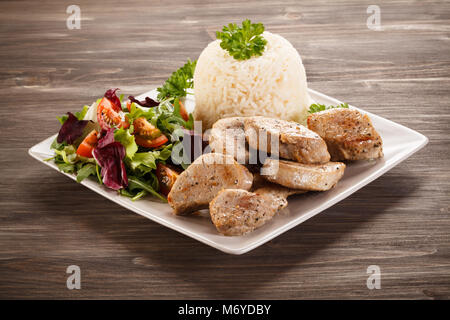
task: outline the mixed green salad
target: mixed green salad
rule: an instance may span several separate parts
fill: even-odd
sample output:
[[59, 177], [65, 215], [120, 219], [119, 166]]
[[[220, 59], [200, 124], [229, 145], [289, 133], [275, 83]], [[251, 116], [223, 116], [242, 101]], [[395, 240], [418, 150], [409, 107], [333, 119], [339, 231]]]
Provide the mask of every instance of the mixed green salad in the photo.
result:
[[[190, 162], [190, 154], [186, 162], [187, 147], [183, 142], [190, 141], [193, 136], [193, 114], [188, 114], [182, 101], [187, 94], [187, 90], [193, 87], [192, 79], [195, 66], [195, 62], [188, 61], [183, 67], [174, 72], [161, 88], [158, 88], [157, 101], [147, 97], [141, 101], [130, 95], [125, 102], [124, 95], [117, 96], [118, 89], [110, 89], [99, 99], [90, 106], [84, 106], [82, 110], [74, 114], [70, 112], [58, 119], [62, 125], [57, 137], [51, 145], [55, 155], [51, 158], [62, 172], [76, 174], [76, 180], [80, 182], [90, 176], [110, 189], [116, 190], [122, 195], [136, 200], [150, 194], [164, 201], [177, 177]], [[175, 158], [172, 154], [174, 149], [180, 150]]]

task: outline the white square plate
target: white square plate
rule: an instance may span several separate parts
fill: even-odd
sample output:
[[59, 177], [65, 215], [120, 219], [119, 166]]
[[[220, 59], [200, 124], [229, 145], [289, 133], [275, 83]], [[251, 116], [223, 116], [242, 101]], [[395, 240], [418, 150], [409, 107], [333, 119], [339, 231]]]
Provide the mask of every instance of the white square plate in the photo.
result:
[[[259, 246], [310, 218], [347, 197], [383, 174], [407, 158], [427, 144], [428, 140], [425, 136], [413, 130], [373, 114], [366, 112], [371, 118], [375, 128], [380, 134], [383, 140], [384, 158], [374, 161], [360, 161], [348, 164], [344, 176], [332, 190], [319, 193], [309, 193], [289, 198], [289, 205], [284, 211], [262, 227], [246, 235], [237, 237], [227, 237], [219, 234], [209, 219], [201, 216], [174, 216], [168, 204], [158, 202], [150, 197], [134, 202], [128, 198], [121, 196], [116, 192], [99, 185], [96, 181], [87, 179], [81, 183], [88, 188], [132, 211], [213, 247], [230, 254], [243, 254]], [[43, 161], [53, 155], [50, 146], [56, 135], [48, 138], [29, 149], [29, 154], [36, 159], [55, 170], [59, 171], [56, 165], [51, 161]], [[316, 102], [328, 105], [335, 105], [342, 102], [310, 89], [310, 95]], [[195, 103], [192, 99], [186, 102], [188, 111], [191, 111]], [[146, 96], [155, 97], [155, 90], [142, 94], [139, 98]], [[75, 180], [75, 175], [60, 172]]]

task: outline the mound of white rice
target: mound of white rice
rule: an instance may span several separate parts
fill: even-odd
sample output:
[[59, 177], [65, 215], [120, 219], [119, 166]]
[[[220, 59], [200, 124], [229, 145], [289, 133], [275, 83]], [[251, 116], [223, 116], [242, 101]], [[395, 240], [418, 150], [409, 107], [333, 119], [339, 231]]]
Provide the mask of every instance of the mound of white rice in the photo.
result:
[[250, 116], [259, 115], [300, 122], [305, 120], [311, 100], [307, 91], [307, 83], [305, 71], [300, 55], [290, 42], [278, 35], [264, 31], [263, 36], [267, 42], [263, 55], [242, 61], [235, 59], [220, 47], [220, 40], [213, 41], [202, 52], [197, 63], [194, 75], [194, 91], [196, 104], [194, 112], [194, 119], [203, 121], [203, 129], [210, 128], [217, 119], [235, 116]]

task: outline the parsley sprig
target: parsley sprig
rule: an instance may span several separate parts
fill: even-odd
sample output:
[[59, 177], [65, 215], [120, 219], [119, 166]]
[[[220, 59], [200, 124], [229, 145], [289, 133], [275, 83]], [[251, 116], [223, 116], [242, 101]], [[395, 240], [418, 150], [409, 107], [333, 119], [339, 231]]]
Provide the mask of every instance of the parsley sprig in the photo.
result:
[[172, 74], [162, 87], [157, 88], [158, 94], [157, 99], [160, 101], [167, 99], [172, 99], [184, 97], [187, 95], [187, 88], [193, 88], [193, 77], [196, 64], [196, 60], [192, 61], [188, 59], [187, 63], [185, 65], [174, 72]]
[[311, 114], [314, 113], [331, 109], [336, 108], [349, 108], [348, 104], [346, 103], [342, 103], [334, 107], [333, 105], [327, 106], [323, 104], [312, 104], [307, 112]]
[[222, 49], [227, 50], [232, 57], [238, 60], [245, 60], [249, 59], [253, 56], [261, 56], [267, 42], [261, 35], [264, 31], [264, 25], [261, 23], [252, 24], [248, 19], [242, 22], [242, 26], [238, 27], [235, 23], [231, 23], [227, 26], [223, 26], [222, 32], [218, 31], [216, 33], [216, 37], [221, 40], [220, 45]]

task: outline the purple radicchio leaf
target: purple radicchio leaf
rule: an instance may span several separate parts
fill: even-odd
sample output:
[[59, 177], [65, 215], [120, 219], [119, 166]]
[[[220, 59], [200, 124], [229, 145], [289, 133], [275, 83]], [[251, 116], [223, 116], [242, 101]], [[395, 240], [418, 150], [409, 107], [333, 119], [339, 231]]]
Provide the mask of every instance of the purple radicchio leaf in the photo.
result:
[[110, 128], [106, 130], [102, 130], [100, 134], [100, 138], [97, 145], [97, 148], [102, 148], [114, 142], [115, 142], [114, 137], [114, 128]]
[[125, 156], [125, 149], [123, 145], [118, 142], [114, 142], [109, 144], [102, 148], [94, 148], [93, 155], [95, 159], [101, 167], [101, 174], [103, 179], [103, 183], [108, 187], [114, 190], [118, 190], [124, 188], [128, 186], [128, 181], [125, 166], [123, 160]]
[[111, 102], [114, 106], [116, 111], [118, 111], [122, 110], [121, 103], [119, 98], [116, 93], [117, 90], [121, 90], [118, 88], [114, 88], [116, 89], [110, 89], [105, 92], [104, 97], [111, 101]]
[[125, 147], [118, 142], [114, 142], [114, 129], [110, 129], [102, 132], [102, 138], [100, 138], [96, 148], [93, 151], [93, 156], [102, 169], [101, 170], [102, 179], [105, 186], [115, 190], [119, 190], [128, 186], [128, 180], [125, 167], [123, 160], [126, 154]]
[[57, 142], [60, 143], [65, 142], [69, 144], [73, 144], [77, 138], [79, 138], [83, 133], [84, 128], [85, 128], [89, 121], [87, 120], [78, 120], [76, 116], [69, 112], [68, 113], [68, 118], [61, 127], [57, 138]]
[[151, 108], [152, 107], [158, 106], [159, 104], [158, 102], [148, 97], [145, 97], [145, 100], [141, 101], [137, 100], [134, 96], [129, 96], [128, 98], [130, 101], [135, 103], [143, 107]]

